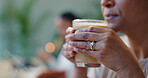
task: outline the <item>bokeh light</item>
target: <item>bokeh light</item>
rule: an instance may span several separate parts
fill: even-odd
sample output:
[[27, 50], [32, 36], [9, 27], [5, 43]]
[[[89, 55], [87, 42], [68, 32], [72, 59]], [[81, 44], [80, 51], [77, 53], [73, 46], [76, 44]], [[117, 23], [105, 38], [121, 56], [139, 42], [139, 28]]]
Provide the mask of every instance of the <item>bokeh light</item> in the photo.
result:
[[48, 42], [45, 46], [45, 50], [49, 53], [51, 53], [55, 51], [55, 47], [54, 43], [50, 42]]

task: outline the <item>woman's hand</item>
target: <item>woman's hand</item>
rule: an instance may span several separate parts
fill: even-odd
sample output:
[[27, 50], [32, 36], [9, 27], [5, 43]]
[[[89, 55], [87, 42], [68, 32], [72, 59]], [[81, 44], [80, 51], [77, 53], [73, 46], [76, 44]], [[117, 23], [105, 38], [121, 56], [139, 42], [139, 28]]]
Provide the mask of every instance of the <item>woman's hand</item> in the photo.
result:
[[[62, 52], [65, 57], [70, 61], [75, 64], [75, 60], [74, 55], [75, 57], [75, 51], [74, 53], [73, 48], [70, 44], [69, 46], [69, 41], [65, 41], [67, 42], [63, 45], [63, 52]], [[87, 78], [87, 68], [79, 68], [75, 66], [73, 72], [71, 76], [71, 78]], [[66, 32], [68, 33], [66, 34], [72, 34], [76, 31], [72, 28], [68, 28]], [[81, 73], [81, 74], [80, 75], [80, 73]]]
[[[117, 72], [117, 71], [121, 71], [127, 68], [132, 68], [134, 64], [135, 65], [139, 66], [138, 60], [137, 60], [135, 56], [130, 50], [113, 30], [107, 28], [97, 27], [90, 27], [75, 31], [75, 33], [74, 34], [70, 34], [65, 37], [68, 42], [67, 44], [70, 46], [71, 46], [71, 51], [76, 52], [82, 53], [88, 55], [89, 55], [97, 59], [103, 64], [107, 67]], [[93, 52], [90, 48], [90, 43], [92, 42], [94, 41], [97, 43], [95, 44]]]
[[[63, 46], [63, 52], [62, 52], [65, 57], [70, 61], [75, 64], [75, 58], [74, 60], [75, 52], [73, 51], [73, 47], [67, 43], [69, 42], [67, 40], [66, 42]], [[73, 28], [69, 27], [66, 31], [67, 34], [73, 34], [75, 31]]]

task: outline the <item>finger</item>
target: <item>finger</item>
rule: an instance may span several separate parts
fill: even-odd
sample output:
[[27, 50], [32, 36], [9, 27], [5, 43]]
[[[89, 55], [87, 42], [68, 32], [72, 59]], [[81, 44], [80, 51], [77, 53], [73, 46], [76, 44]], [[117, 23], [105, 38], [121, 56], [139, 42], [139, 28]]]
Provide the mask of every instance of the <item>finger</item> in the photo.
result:
[[73, 51], [75, 51], [75, 52], [84, 54], [89, 55], [93, 57], [95, 55], [97, 54], [95, 53], [100, 53], [102, 51], [95, 51], [84, 49], [76, 48], [75, 47]]
[[75, 62], [74, 55], [75, 57], [75, 52], [73, 51], [64, 51], [62, 52], [65, 57], [70, 61], [74, 63]]
[[72, 51], [73, 49], [74, 48], [70, 45], [66, 43], [66, 44], [63, 45], [64, 50], [68, 51]]
[[[90, 44], [93, 42], [85, 42], [83, 41], [84, 42], [80, 41], [70, 41], [69, 44], [70, 45], [74, 47], [84, 49], [91, 50]], [[104, 43], [101, 41], [97, 42], [94, 42], [95, 43], [93, 49], [94, 47], [95, 52], [97, 50], [99, 50], [104, 48]]]
[[[67, 34], [73, 34], [75, 31], [72, 27], [68, 27], [68, 29], [66, 31]], [[66, 36], [65, 38], [66, 42], [70, 42], [68, 41], [70, 40], [66, 39]]]
[[69, 45], [70, 45], [77, 48], [87, 49], [90, 50], [90, 46], [88, 45], [92, 42], [84, 42], [80, 41], [82, 42], [78, 41], [69, 41]]
[[68, 27], [68, 29], [66, 31], [67, 34], [71, 34], [75, 32], [75, 31], [72, 27]]
[[79, 40], [92, 41], [98, 41], [104, 38], [104, 34], [106, 33], [102, 34], [95, 33], [89, 32], [82, 32], [84, 33], [71, 34], [70, 34], [65, 37], [67, 40], [74, 41]]
[[76, 54], [72, 51], [63, 51], [63, 55], [67, 58], [69, 59], [74, 57], [75, 55]]
[[85, 32], [89, 32], [102, 33], [110, 31], [111, 29], [103, 27], [88, 27], [83, 29], [77, 30], [76, 29], [75, 33]]

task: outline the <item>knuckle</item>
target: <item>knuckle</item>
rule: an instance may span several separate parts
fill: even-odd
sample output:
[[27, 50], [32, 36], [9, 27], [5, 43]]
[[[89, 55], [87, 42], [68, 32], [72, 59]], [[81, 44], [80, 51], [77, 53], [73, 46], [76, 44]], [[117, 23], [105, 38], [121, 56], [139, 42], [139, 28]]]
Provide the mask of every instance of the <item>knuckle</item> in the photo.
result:
[[71, 42], [70, 44], [73, 46], [79, 46], [78, 42]]
[[70, 37], [70, 39], [76, 39], [76, 34], [72, 34]]
[[77, 52], [81, 52], [81, 50], [79, 49], [77, 49]]
[[84, 33], [82, 37], [83, 39], [88, 40], [89, 36], [89, 34], [88, 33]]
[[88, 42], [87, 41], [84, 45], [84, 46], [86, 49], [90, 49], [90, 45], [89, 47], [90, 43]]
[[75, 46], [79, 46], [79, 43], [77, 42], [73, 42], [74, 47]]
[[80, 48], [76, 48], [75, 51], [78, 52], [82, 53], [82, 50]]
[[68, 50], [72, 50], [74, 48], [72, 46], [68, 45]]
[[75, 39], [75, 34], [69, 34], [68, 37], [67, 41], [68, 40], [69, 41]]
[[[101, 48], [99, 44], [98, 43], [97, 41], [94, 47], [94, 50], [100, 50]], [[101, 45], [102, 45], [102, 44], [101, 43]]]
[[70, 51], [74, 48], [73, 47], [67, 44], [64, 44], [63, 46], [63, 50], [66, 51]]
[[70, 45], [74, 45], [74, 42], [72, 41], [69, 42]]
[[84, 53], [88, 52], [84, 49], [82, 49], [81, 52], [83, 53], [86, 52]]
[[85, 52], [87, 54], [91, 54], [91, 51], [84, 50], [83, 52]]
[[85, 49], [80, 49], [80, 52], [84, 54], [90, 54], [90, 51]]
[[89, 52], [84, 49], [83, 50], [82, 48], [80, 52], [84, 54], [88, 54]]
[[75, 32], [76, 34], [82, 32], [82, 30], [76, 30]]
[[90, 27], [89, 26], [88, 31], [92, 31], [96, 28], [94, 27]]

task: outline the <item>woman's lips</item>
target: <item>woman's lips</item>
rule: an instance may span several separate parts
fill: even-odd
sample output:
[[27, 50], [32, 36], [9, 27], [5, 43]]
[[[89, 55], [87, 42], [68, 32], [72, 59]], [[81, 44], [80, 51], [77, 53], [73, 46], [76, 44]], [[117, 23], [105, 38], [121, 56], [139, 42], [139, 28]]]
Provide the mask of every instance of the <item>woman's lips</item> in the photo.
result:
[[116, 17], [117, 19], [118, 15], [116, 14], [107, 14], [105, 15], [105, 19], [107, 22], [111, 22], [115, 20]]

